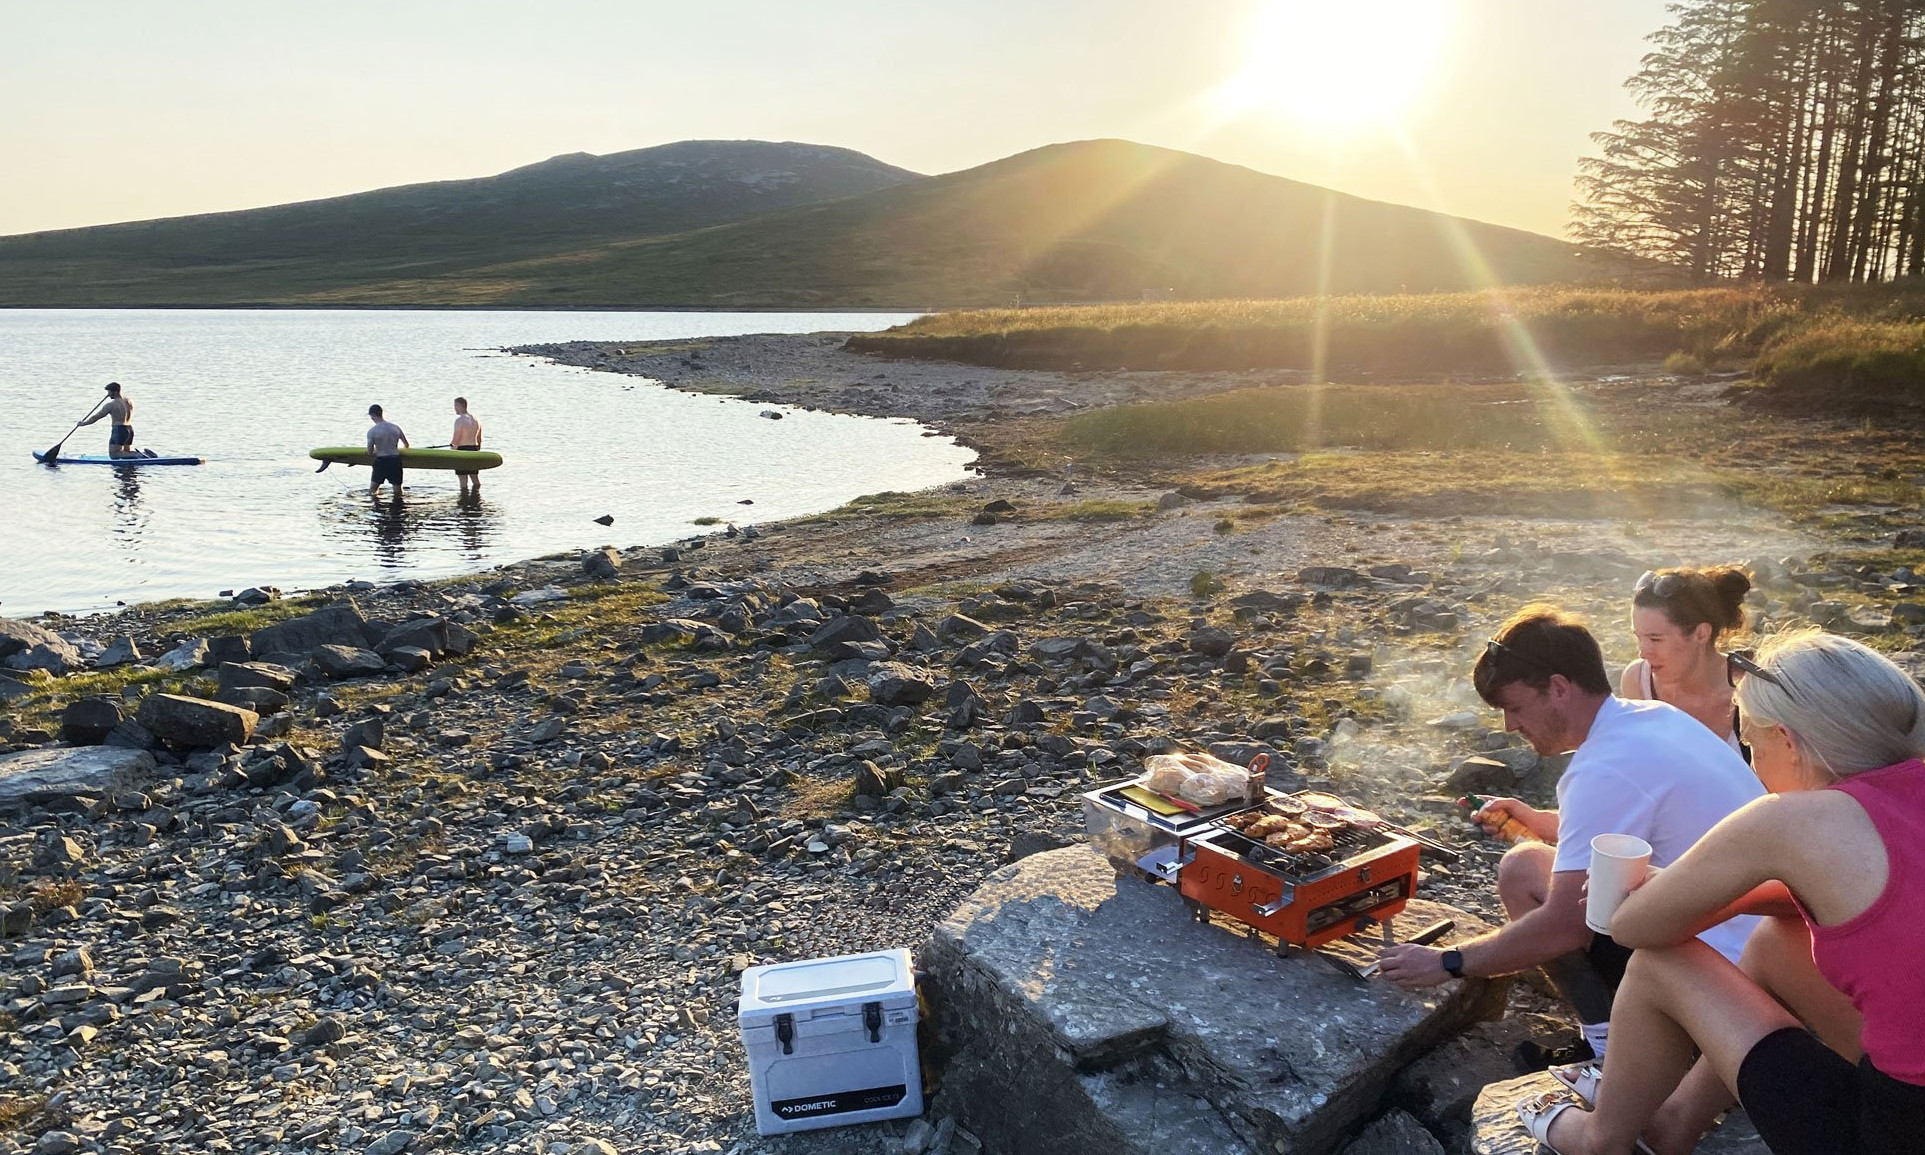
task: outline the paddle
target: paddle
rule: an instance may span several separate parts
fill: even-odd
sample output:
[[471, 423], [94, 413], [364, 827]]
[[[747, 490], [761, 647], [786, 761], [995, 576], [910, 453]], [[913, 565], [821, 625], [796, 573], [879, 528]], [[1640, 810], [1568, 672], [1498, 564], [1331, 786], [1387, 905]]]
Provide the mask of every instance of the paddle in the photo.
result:
[[98, 401], [81, 420], [76, 422], [72, 429], [50, 448], [43, 456], [43, 463], [51, 464], [55, 462], [65, 440], [69, 439], [94, 412], [99, 406]]

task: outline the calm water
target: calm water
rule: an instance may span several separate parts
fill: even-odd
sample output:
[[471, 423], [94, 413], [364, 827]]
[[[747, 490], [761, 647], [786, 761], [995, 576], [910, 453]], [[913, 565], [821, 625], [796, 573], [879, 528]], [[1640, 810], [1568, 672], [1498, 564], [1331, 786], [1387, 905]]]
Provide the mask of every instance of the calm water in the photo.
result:
[[[961, 477], [972, 453], [911, 423], [786, 410], [779, 422], [757, 416], [772, 406], [679, 393], [639, 379], [567, 368], [493, 351], [502, 346], [577, 339], [642, 340], [763, 332], [881, 329], [906, 318], [887, 314], [797, 314], [355, 311], [0, 311], [0, 614], [15, 616], [51, 609], [76, 612], [165, 597], [211, 597], [223, 589], [270, 583], [292, 591], [347, 580], [449, 575], [565, 549], [660, 542], [701, 532], [692, 521], [708, 515], [746, 524], [826, 510], [864, 493], [923, 488]], [[379, 402], [418, 447], [448, 442], [457, 394], [466, 396], [505, 465], [484, 475], [480, 501], [459, 502], [453, 473], [411, 470], [402, 507], [374, 506], [365, 495], [369, 471], [336, 466], [317, 476], [309, 448], [362, 442], [368, 404]], [[42, 466], [32, 461], [81, 417], [111, 379], [135, 402], [138, 443], [160, 453], [204, 456], [200, 467]], [[107, 422], [69, 437], [62, 454], [105, 453]]]

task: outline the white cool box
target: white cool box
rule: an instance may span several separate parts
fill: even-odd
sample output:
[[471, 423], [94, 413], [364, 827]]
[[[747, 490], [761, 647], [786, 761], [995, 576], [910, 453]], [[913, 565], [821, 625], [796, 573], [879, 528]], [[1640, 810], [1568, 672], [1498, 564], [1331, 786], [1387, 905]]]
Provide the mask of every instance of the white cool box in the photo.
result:
[[764, 1135], [921, 1115], [923, 1100], [916, 1035], [918, 1013], [912, 961], [907, 949], [892, 950], [753, 967], [742, 973], [737, 1021], [748, 1056], [758, 1132]]

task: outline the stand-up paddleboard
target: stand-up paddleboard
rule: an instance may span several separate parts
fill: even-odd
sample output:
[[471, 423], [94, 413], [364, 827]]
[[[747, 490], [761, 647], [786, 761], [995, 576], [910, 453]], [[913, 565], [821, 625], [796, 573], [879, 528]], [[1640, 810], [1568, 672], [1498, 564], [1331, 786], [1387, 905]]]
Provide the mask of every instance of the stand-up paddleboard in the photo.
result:
[[[447, 449], [404, 449], [400, 453], [403, 469], [423, 469], [471, 472], [495, 468], [501, 465], [503, 460], [500, 454], [489, 451], [470, 451]], [[310, 458], [324, 463], [322, 468], [335, 464], [366, 466], [372, 464], [373, 456], [363, 446], [317, 448], [310, 451]]]
[[52, 458], [40, 451], [33, 451], [34, 459], [45, 464], [62, 465], [106, 465], [122, 467], [177, 465], [203, 465], [203, 458], [191, 456], [125, 456], [121, 457], [90, 455], [75, 455], [61, 454]]

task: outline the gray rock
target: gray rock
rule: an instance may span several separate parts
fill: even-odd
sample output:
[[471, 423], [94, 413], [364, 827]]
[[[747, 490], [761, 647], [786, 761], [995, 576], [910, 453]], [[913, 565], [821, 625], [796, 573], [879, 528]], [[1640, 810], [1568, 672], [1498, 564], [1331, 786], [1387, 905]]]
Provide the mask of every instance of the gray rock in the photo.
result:
[[1538, 1014], [1518, 1014], [1479, 1024], [1441, 1044], [1396, 1074], [1387, 1101], [1408, 1113], [1445, 1141], [1450, 1150], [1463, 1150], [1470, 1126], [1474, 1103], [1484, 1086], [1516, 1077], [1511, 1055], [1519, 1042], [1554, 1035], [1564, 1028], [1560, 1021]]
[[358, 606], [349, 598], [318, 611], [271, 625], [255, 632], [249, 638], [252, 654], [264, 656], [276, 654], [305, 655], [323, 646], [367, 647], [377, 640]]
[[312, 650], [312, 659], [315, 666], [324, 676], [334, 680], [378, 675], [386, 671], [387, 662], [375, 652], [364, 648], [327, 644]]
[[364, 1149], [363, 1155], [398, 1155], [411, 1147], [416, 1137], [412, 1131], [398, 1129], [389, 1132]]
[[290, 694], [263, 686], [220, 690], [215, 697], [216, 701], [265, 715], [286, 709], [291, 703]]
[[404, 647], [414, 647], [425, 651], [433, 658], [438, 659], [450, 651], [449, 622], [442, 617], [426, 617], [404, 622], [388, 630], [374, 649], [379, 655], [391, 657], [395, 650]]
[[104, 797], [123, 780], [155, 771], [155, 759], [145, 751], [105, 746], [75, 748], [43, 748], [0, 756], [0, 810], [68, 802], [78, 798]]
[[391, 664], [404, 673], [416, 673], [429, 668], [433, 663], [433, 657], [427, 649], [414, 646], [397, 646], [388, 651], [387, 656]]
[[167, 652], [151, 660], [150, 664], [156, 668], [177, 672], [185, 672], [198, 669], [208, 664], [208, 645], [204, 638], [191, 638], [183, 641]]
[[1229, 605], [1240, 614], [1262, 614], [1269, 615], [1293, 612], [1303, 606], [1308, 600], [1304, 595], [1296, 593], [1279, 593], [1263, 590], [1252, 590], [1229, 599]]
[[382, 716], [377, 714], [353, 723], [344, 733], [342, 739], [342, 746], [344, 750], [351, 747], [360, 746], [378, 750], [385, 749], [385, 722]]
[[1462, 759], [1446, 778], [1445, 785], [1450, 791], [1463, 792], [1492, 793], [1510, 791], [1516, 787], [1518, 776], [1511, 766], [1500, 760], [1486, 756], [1473, 756]]
[[936, 631], [939, 636], [952, 639], [972, 640], [983, 637], [991, 632], [991, 628], [982, 622], [961, 614], [952, 614], [942, 619], [938, 624]]
[[933, 679], [927, 671], [899, 663], [883, 662], [874, 666], [867, 680], [870, 701], [883, 706], [915, 705], [928, 700], [934, 692], [935, 686]]
[[543, 743], [552, 741], [560, 737], [566, 727], [566, 721], [560, 717], [549, 717], [536, 725], [529, 733], [529, 740], [536, 743]]
[[584, 553], [581, 558], [582, 572], [589, 578], [595, 580], [613, 580], [619, 577], [622, 558], [619, 552], [611, 547], [604, 547]]
[[138, 713], [139, 722], [160, 741], [183, 749], [210, 749], [227, 745], [244, 745], [251, 736], [260, 716], [253, 711], [217, 702], [181, 695], [155, 693], [144, 699]]
[[208, 639], [208, 658], [209, 664], [217, 667], [227, 663], [246, 663], [252, 659], [252, 647], [247, 636], [242, 635], [222, 635]]
[[1342, 1155], [1446, 1155], [1445, 1149], [1423, 1125], [1406, 1113], [1394, 1109], [1367, 1127], [1356, 1139], [1343, 1149]]
[[25, 622], [0, 617], [0, 666], [15, 670], [44, 670], [59, 677], [82, 667], [83, 659], [79, 649], [52, 632]]
[[143, 656], [135, 639], [126, 635], [120, 635], [111, 639], [93, 663], [97, 669], [106, 669], [141, 661]]
[[295, 679], [294, 670], [273, 663], [245, 661], [237, 662], [230, 661], [221, 663], [218, 672], [219, 686], [221, 690], [252, 688], [265, 688], [275, 690], [284, 694], [292, 690]]
[[1187, 640], [1188, 648], [1196, 653], [1215, 658], [1223, 658], [1236, 645], [1238, 638], [1230, 632], [1219, 627], [1206, 626], [1191, 632]]
[[119, 702], [114, 698], [102, 694], [79, 699], [69, 704], [62, 712], [61, 735], [63, 740], [74, 746], [96, 746], [102, 744], [124, 718]]
[[1331, 588], [1344, 588], [1362, 583], [1366, 580], [1359, 571], [1347, 567], [1329, 566], [1309, 566], [1300, 569], [1297, 576], [1300, 582], [1309, 586]]
[[833, 655], [838, 645], [847, 642], [866, 642], [882, 640], [881, 633], [873, 621], [859, 615], [847, 615], [827, 621], [810, 636], [807, 643], [812, 650]]
[[[945, 996], [934, 1004], [932, 1026], [938, 1048], [951, 1055], [934, 1113], [951, 1113], [982, 1138], [985, 1148], [1010, 1155], [1074, 1150], [1181, 1155], [1331, 1150], [1372, 1112], [1393, 1071], [1480, 1012], [1490, 984], [1473, 980], [1418, 994], [1354, 981], [1308, 959], [1277, 960], [1260, 940], [1190, 918], [1174, 890], [1122, 876], [1088, 847], [1073, 847], [1034, 855], [997, 871], [936, 928], [924, 954], [932, 982]], [[1481, 929], [1470, 916], [1420, 901], [1396, 920], [1399, 927], [1424, 925], [1447, 912], [1467, 934]]]

